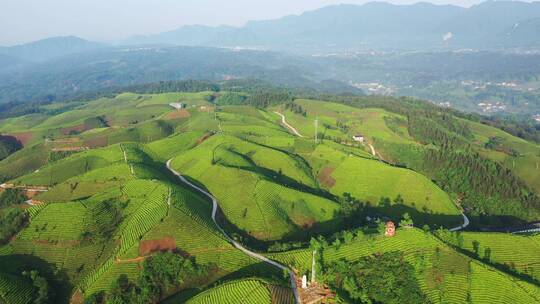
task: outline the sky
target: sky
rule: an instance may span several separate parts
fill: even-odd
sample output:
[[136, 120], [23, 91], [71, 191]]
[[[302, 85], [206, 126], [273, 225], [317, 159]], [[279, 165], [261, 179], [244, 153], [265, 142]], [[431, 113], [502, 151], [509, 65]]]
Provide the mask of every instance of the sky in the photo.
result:
[[[285, 15], [297, 14], [329, 5], [344, 3], [363, 4], [369, 0], [225, 0], [0, 0], [0, 46], [6, 46], [24, 43], [49, 37], [72, 35], [95, 41], [110, 42], [127, 38], [133, 35], [158, 33], [193, 24], [241, 26], [250, 20], [259, 20], [279, 18]], [[431, 3], [469, 6], [478, 3], [482, 0], [432, 0]], [[408, 4], [418, 2], [418, 0], [390, 0], [396, 4]]]

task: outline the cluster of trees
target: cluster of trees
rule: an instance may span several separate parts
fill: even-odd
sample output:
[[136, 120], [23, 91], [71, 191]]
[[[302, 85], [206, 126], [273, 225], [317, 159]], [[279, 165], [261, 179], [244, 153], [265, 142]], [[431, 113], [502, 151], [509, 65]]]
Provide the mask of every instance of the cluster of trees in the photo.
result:
[[26, 222], [26, 214], [23, 209], [15, 207], [9, 207], [0, 209], [0, 244], [4, 244], [23, 227]]
[[428, 149], [425, 155], [423, 167], [425, 171], [448, 190], [460, 194], [463, 198], [463, 205], [475, 214], [484, 214], [516, 216], [525, 220], [535, 217], [540, 211], [540, 200], [523, 182], [513, 175], [511, 171], [492, 161], [485, 159], [473, 152], [461, 152], [448, 149]]
[[358, 221], [358, 218], [362, 218], [362, 214], [364, 213], [366, 205], [362, 202], [354, 197], [349, 193], [345, 192], [340, 200], [340, 205], [339, 214], [344, 218], [350, 222], [351, 221], [355, 222]]
[[49, 301], [52, 296], [49, 286], [48, 282], [45, 278], [41, 276], [37, 270], [33, 270], [31, 271], [27, 271], [23, 272], [23, 275], [28, 277], [31, 279], [34, 289], [34, 295], [33, 304], [43, 304], [50, 303]]
[[292, 101], [285, 104], [285, 108], [286, 110], [290, 110], [295, 113], [301, 115], [305, 117], [307, 114], [306, 110], [304, 108], [293, 101]]
[[432, 144], [446, 148], [468, 148], [468, 142], [465, 140], [456, 133], [452, 132], [430, 119], [416, 116], [408, 116], [408, 128], [409, 134], [424, 144]]
[[0, 195], [0, 208], [21, 204], [25, 202], [26, 198], [24, 195], [23, 191], [20, 189], [14, 189], [8, 188], [3, 191]]
[[235, 92], [230, 92], [228, 93], [221, 94], [215, 101], [217, 105], [241, 105], [245, 104], [247, 97], [245, 94], [243, 94]]
[[85, 304], [112, 303], [118, 304], [145, 303], [156, 303], [170, 292], [176, 289], [181, 285], [198, 279], [208, 273], [208, 266], [197, 264], [193, 258], [187, 258], [177, 253], [169, 252], [162, 252], [147, 258], [144, 262], [138, 278], [134, 281], [130, 280], [125, 274], [120, 275], [118, 279], [107, 293], [103, 292], [92, 295], [85, 300]]
[[482, 122], [488, 125], [499, 128], [513, 135], [524, 139], [533, 141], [540, 144], [540, 123], [535, 122], [531, 120], [529, 115], [526, 117], [501, 116], [484, 118]]
[[286, 103], [286, 105], [292, 103], [293, 97], [289, 92], [284, 90], [267, 88], [266, 89], [262, 88], [264, 89], [250, 91], [249, 94], [242, 93], [238, 92], [228, 92], [221, 95], [215, 100], [216, 104], [221, 105], [249, 105], [260, 108], [264, 108], [268, 106], [282, 103]]
[[414, 274], [414, 268], [410, 263], [406, 262], [402, 252], [395, 251], [368, 256], [354, 262], [343, 260], [327, 265], [325, 270], [325, 278], [332, 288], [338, 291], [338, 294], [353, 303], [424, 303], [428, 300], [422, 292]]
[[5, 158], [23, 147], [21, 143], [16, 138], [12, 136], [0, 135], [0, 160], [4, 159]]

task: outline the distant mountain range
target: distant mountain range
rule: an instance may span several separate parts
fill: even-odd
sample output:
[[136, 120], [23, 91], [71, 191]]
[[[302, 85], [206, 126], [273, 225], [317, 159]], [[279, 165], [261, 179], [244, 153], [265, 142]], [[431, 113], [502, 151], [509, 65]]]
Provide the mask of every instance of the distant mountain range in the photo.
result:
[[105, 45], [98, 43], [89, 41], [73, 36], [67, 36], [65, 37], [57, 37], [49, 38], [25, 44], [8, 47], [0, 47], [0, 67], [4, 67], [7, 65], [3, 62], [11, 58], [11, 64], [15, 59], [19, 65], [23, 62], [42, 62], [68, 55], [94, 50], [104, 47]]
[[225, 26], [218, 27], [196, 26], [186, 26], [173, 31], [153, 35], [132, 37], [125, 42], [134, 44], [149, 43], [162, 43], [180, 45], [202, 45], [206, 46], [247, 47], [304, 52], [345, 50], [350, 49], [391, 49], [404, 50], [462, 48], [486, 49], [497, 48], [531, 47], [540, 46], [540, 2], [489, 1], [469, 8], [447, 5], [437, 5], [426, 3], [419, 3], [412, 5], [396, 5], [380, 2], [374, 2], [361, 5], [344, 5], [330, 6], [298, 15], [289, 16], [274, 20], [249, 22], [245, 26], [237, 28]]

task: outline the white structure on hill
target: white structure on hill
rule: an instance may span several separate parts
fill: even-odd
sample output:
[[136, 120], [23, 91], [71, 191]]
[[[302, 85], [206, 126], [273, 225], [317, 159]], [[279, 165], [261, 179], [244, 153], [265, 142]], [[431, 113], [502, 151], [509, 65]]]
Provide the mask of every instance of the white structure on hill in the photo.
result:
[[358, 134], [353, 136], [353, 140], [354, 140], [358, 142], [363, 143], [365, 138], [364, 137], [363, 135]]
[[186, 107], [186, 104], [182, 103], [170, 103], [169, 105], [174, 108], [178, 110], [182, 109]]
[[302, 289], [306, 289], [307, 287], [307, 277], [308, 276], [304, 275], [302, 277]]

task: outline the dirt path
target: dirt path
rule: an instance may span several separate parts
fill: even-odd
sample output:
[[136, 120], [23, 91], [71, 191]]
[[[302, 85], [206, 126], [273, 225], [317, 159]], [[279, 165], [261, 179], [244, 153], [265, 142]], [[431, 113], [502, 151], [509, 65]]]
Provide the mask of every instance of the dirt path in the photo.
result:
[[117, 257], [115, 260], [115, 263], [118, 264], [136, 263], [138, 263], [145, 260], [148, 257], [143, 256], [139, 256], [139, 257], [131, 259], [121, 259]]
[[178, 177], [181, 182], [187, 185], [201, 193], [211, 199], [213, 206], [211, 216], [212, 220], [218, 229], [233, 246], [243, 252], [247, 255], [280, 269], [289, 273], [291, 286], [293, 290], [295, 298], [295, 303], [300, 303], [298, 293], [296, 286], [296, 279], [293, 271], [286, 266], [281, 264], [266, 257], [260, 254], [251, 251], [242, 246], [242, 245], [230, 237], [219, 224], [216, 220], [216, 216], [218, 208], [218, 202], [216, 198], [206, 191], [190, 182], [185, 178], [178, 172], [171, 168], [172, 159], [167, 161], [166, 165], [168, 170]]
[[273, 112], [275, 113], [281, 117], [281, 121], [283, 125], [289, 129], [293, 134], [299, 137], [303, 138], [304, 136], [299, 133], [295, 128], [286, 122], [286, 119], [284, 115], [278, 112]]
[[126, 163], [126, 165], [127, 163], [130, 169], [130, 173], [136, 178], [136, 176], [133, 165], [128, 162], [127, 154], [122, 145], [120, 145], [120, 147], [123, 153], [124, 159]]
[[377, 154], [375, 149], [373, 145], [372, 144], [368, 144], [371, 150], [372, 155], [375, 157], [377, 157]]

